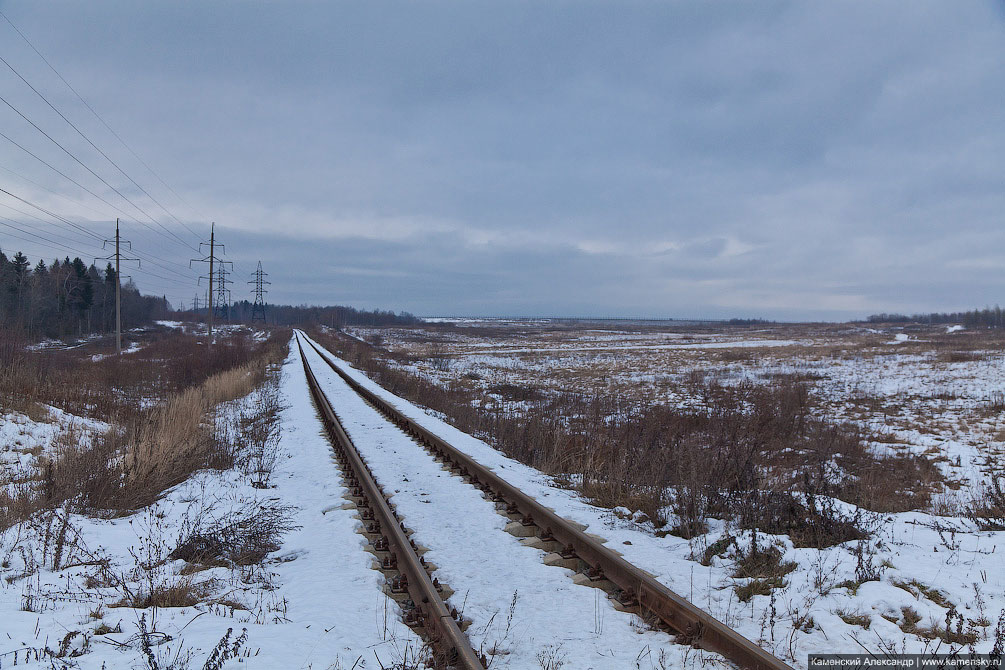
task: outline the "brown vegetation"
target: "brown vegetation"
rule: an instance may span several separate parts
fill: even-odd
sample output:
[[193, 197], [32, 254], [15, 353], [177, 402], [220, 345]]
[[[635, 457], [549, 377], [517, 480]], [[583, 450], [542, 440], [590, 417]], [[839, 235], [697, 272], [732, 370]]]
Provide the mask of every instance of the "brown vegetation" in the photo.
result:
[[[14, 358], [23, 362], [23, 369], [35, 371], [34, 382], [24, 382], [28, 391], [19, 403], [41, 400], [65, 410], [113, 420], [113, 427], [105, 433], [87, 438], [71, 430], [55, 443], [50, 458], [40, 457], [35, 474], [19, 486], [15, 494], [0, 493], [0, 530], [37, 511], [62, 506], [74, 511], [124, 512], [147, 505], [200, 468], [226, 468], [234, 464], [234, 444], [217, 429], [210, 412], [220, 403], [246, 395], [263, 380], [269, 366], [282, 360], [288, 344], [289, 331], [274, 331], [267, 341], [255, 344], [246, 334], [222, 338], [211, 348], [193, 337], [178, 334], [153, 343], [142, 353], [95, 362], [58, 355], [14, 354]], [[68, 381], [61, 385], [48, 366], [57, 360]], [[112, 369], [121, 372], [124, 378], [107, 377]]]
[[[937, 483], [941, 475], [927, 460], [913, 455], [877, 456], [868, 447], [862, 434], [851, 426], [828, 424], [814, 413], [815, 401], [804, 380], [780, 377], [767, 384], [748, 382], [726, 387], [697, 373], [686, 377], [681, 392], [697, 400], [693, 405], [642, 404], [611, 395], [590, 396], [557, 392], [534, 399], [532, 391], [516, 410], [487, 404], [485, 395], [456, 380], [443, 387], [388, 363], [387, 359], [403, 358], [402, 354], [388, 354], [353, 338], [315, 332], [315, 337], [390, 391], [446, 415], [459, 429], [484, 438], [508, 455], [544, 471], [564, 476], [577, 483], [585, 495], [606, 506], [624, 505], [644, 512], [658, 526], [669, 525], [671, 532], [688, 538], [705, 532], [707, 517], [734, 519], [742, 527], [789, 534], [798, 546], [827, 546], [865, 537], [864, 514], [843, 512], [833, 498], [881, 512], [914, 509], [925, 504], [931, 488], [918, 482]], [[507, 387], [507, 396], [518, 395]]]

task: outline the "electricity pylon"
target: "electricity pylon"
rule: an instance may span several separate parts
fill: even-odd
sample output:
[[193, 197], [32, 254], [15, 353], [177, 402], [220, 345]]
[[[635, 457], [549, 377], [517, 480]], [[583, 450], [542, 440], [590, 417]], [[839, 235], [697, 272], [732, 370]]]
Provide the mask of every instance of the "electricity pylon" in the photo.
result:
[[254, 278], [246, 283], [255, 285], [253, 290], [254, 298], [251, 320], [253, 324], [257, 320], [266, 321], [264, 295], [269, 291], [263, 287], [272, 283], [263, 279], [269, 275], [263, 271], [261, 261], [259, 261], [257, 269], [252, 275]]

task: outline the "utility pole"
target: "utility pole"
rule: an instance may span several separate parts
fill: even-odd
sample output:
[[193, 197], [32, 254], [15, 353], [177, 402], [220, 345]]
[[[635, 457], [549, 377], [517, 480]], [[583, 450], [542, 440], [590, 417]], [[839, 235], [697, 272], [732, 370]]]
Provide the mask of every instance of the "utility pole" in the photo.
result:
[[255, 278], [246, 283], [255, 285], [253, 292], [255, 297], [252, 310], [252, 315], [251, 319], [252, 323], [260, 319], [264, 324], [266, 321], [264, 295], [269, 291], [263, 286], [271, 283], [263, 278], [269, 275], [263, 271], [261, 262], [259, 260], [257, 270], [251, 275]]
[[[227, 263], [234, 265], [228, 261], [223, 261], [215, 257], [216, 246], [224, 246], [215, 244], [215, 223], [211, 223], [211, 237], [209, 243], [201, 242], [200, 247], [206, 245], [210, 246], [210, 252], [209, 256], [201, 259], [190, 259], [190, 268], [193, 262], [209, 262], [209, 288], [207, 296], [208, 309], [207, 314], [208, 336], [209, 347], [213, 345], [213, 296], [214, 272], [215, 264], [219, 264], [222, 268]], [[202, 276], [198, 280], [206, 278]]]
[[115, 247], [115, 251], [111, 256], [100, 258], [94, 260], [111, 260], [113, 257], [115, 261], [115, 277], [116, 281], [115, 292], [116, 324], [116, 351], [117, 355], [121, 355], [121, 284], [120, 265], [122, 260], [131, 261], [136, 261], [139, 267], [141, 267], [141, 261], [137, 258], [121, 258], [121, 244], [127, 244], [131, 251], [131, 242], [120, 240], [119, 220], [117, 217], [116, 222], [115, 236], [114, 240], [103, 240], [103, 249], [107, 244], [114, 243]]

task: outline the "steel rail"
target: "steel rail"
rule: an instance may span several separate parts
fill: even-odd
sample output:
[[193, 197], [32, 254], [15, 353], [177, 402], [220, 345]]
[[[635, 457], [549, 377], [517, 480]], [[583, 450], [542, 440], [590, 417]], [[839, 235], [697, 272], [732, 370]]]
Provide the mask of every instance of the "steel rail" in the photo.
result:
[[364, 386], [341, 369], [308, 336], [307, 341], [330, 367], [354, 390], [400, 428], [427, 445], [431, 450], [453, 463], [476, 484], [489, 489], [543, 531], [542, 537], [552, 538], [566, 547], [566, 555], [574, 555], [591, 567], [593, 578], [606, 578], [620, 590], [622, 604], [636, 605], [645, 613], [650, 613], [676, 633], [680, 642], [689, 643], [719, 654], [741, 667], [751, 670], [793, 670], [790, 666], [665, 586], [648, 573], [635, 566], [569, 521], [563, 518], [412, 419], [406, 416], [389, 402]]
[[379, 525], [379, 532], [386, 540], [397, 570], [406, 577], [406, 589], [420, 614], [419, 618], [443, 664], [449, 667], [467, 670], [484, 670], [484, 666], [441, 597], [404, 530], [403, 524], [398, 520], [362, 458], [342, 426], [335, 412], [320, 386], [304, 354], [304, 350], [298, 334], [297, 343], [309, 388], [329, 437], [341, 451], [352, 471], [352, 485], [359, 487], [365, 504], [374, 512], [374, 519]]

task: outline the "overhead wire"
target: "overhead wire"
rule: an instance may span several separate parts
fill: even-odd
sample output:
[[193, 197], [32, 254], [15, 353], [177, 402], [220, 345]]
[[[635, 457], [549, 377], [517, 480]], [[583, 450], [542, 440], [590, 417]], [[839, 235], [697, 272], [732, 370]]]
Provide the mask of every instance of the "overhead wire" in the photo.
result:
[[[20, 226], [15, 225], [17, 222], [9, 218], [0, 216], [0, 225], [17, 231], [35, 238], [48, 242], [59, 245], [64, 243], [46, 236], [18, 227]], [[70, 239], [71, 243], [77, 244], [78, 242]], [[95, 245], [94, 248], [100, 248]], [[5, 221], [11, 222], [6, 224]], [[56, 235], [58, 237], [62, 236]]]
[[[7, 140], [40, 162], [47, 167], [112, 208], [115, 211], [127, 217], [132, 218], [123, 210], [88, 188], [67, 175], [19, 143], [0, 131], [0, 136]], [[142, 221], [136, 221], [153, 232], [160, 233]], [[187, 267], [182, 264], [175, 263], [181, 267]], [[21, 175], [17, 175], [29, 181]]]
[[[128, 217], [129, 215], [120, 208], [111, 203], [107, 200], [84, 186], [29, 150], [0, 131], [0, 136], [7, 140], [58, 174], [105, 203], [114, 210]], [[57, 217], [65, 223], [86, 232], [89, 232], [77, 224], [72, 223], [61, 217]], [[141, 221], [136, 221], [155, 233], [159, 233], [148, 225]], [[34, 204], [30, 203], [19, 197], [9, 194], [23, 202], [37, 208]], [[185, 268], [185, 264], [177, 263], [163, 259], [166, 262], [173, 263], [181, 267]], [[89, 231], [90, 236], [99, 237]], [[46, 210], [42, 210], [51, 215], [55, 216]]]
[[[0, 203], [0, 206], [22, 215], [36, 220], [43, 224], [53, 226], [59, 225], [59, 221], [55, 223], [44, 219], [29, 212], [24, 211], [6, 203]], [[90, 242], [92, 238], [87, 235], [86, 241]], [[74, 228], [72, 231], [79, 235]]]
[[101, 236], [97, 235], [88, 229], [48, 210], [43, 207], [14, 194], [0, 187], [0, 193], [3, 193], [46, 214], [63, 222], [98, 240], [104, 240]]
[[[194, 235], [195, 233], [155, 198], [104, 151], [99, 147], [75, 124], [56, 107], [17, 70], [7, 60], [0, 56], [0, 61], [5, 65], [26, 85], [58, 115], [82, 138], [145, 195], [168, 215]], [[175, 236], [178, 240], [182, 238]]]
[[108, 214], [77, 200], [73, 199], [59, 192], [49, 188], [10, 168], [0, 165], [0, 169], [13, 175], [32, 185], [72, 204], [77, 207], [81, 207], [103, 217]]
[[[106, 242], [105, 238], [95, 235], [87, 229], [61, 216], [4, 189], [0, 187], [0, 193], [6, 194], [47, 214], [55, 219], [82, 231], [87, 233], [104, 244]], [[176, 274], [189, 282], [191, 281], [192, 277], [164, 265], [158, 261], [169, 263], [174, 262], [159, 257], [149, 253], [136, 250], [137, 255], [142, 254], [143, 259], [165, 270]]]
[[4, 96], [0, 95], [0, 102], [2, 102], [69, 156], [72, 159], [111, 190], [162, 229], [167, 233], [169, 238], [191, 249], [196, 249], [183, 240], [163, 225], [93, 170], [48, 133], [7, 100]]
[[[131, 147], [63, 76], [51, 63], [34, 45], [20, 29], [16, 26], [6, 14], [0, 11], [0, 15], [14, 30], [22, 39], [77, 98], [122, 145], [133, 155], [136, 160], [181, 202], [191, 210], [195, 212], [195, 208], [180, 195], [147, 163]], [[198, 238], [202, 239], [185, 224], [179, 221], [187, 230]]]
[[[126, 149], [170, 192], [190, 209], [195, 209], [154, 171], [56, 69], [13, 22], [1, 11], [3, 18], [77, 98]], [[173, 219], [199, 240], [199, 235], [154, 197], [105, 152], [99, 147], [6, 60], [0, 56], [1, 61], [90, 145], [146, 196]], [[190, 249], [199, 251], [198, 247], [188, 244], [102, 177], [4, 98], [0, 95], [0, 100], [31, 125], [82, 167], [165, 232], [175, 241]], [[146, 223], [131, 216], [115, 205], [69, 176], [8, 136], [0, 132], [1, 136], [61, 176], [121, 214], [159, 235], [164, 235]], [[191, 278], [159, 262], [167, 263], [185, 268], [182, 264], [137, 249], [130, 251], [143, 260], [186, 279], [190, 282]], [[4, 189], [0, 189], [4, 193], [96, 239], [102, 239], [85, 228], [36, 204], [14, 195]], [[187, 283], [145, 270], [143, 274], [178, 284]], [[64, 199], [69, 199], [28, 179], [9, 169], [2, 168]], [[44, 222], [37, 216], [12, 208], [21, 213]]]

